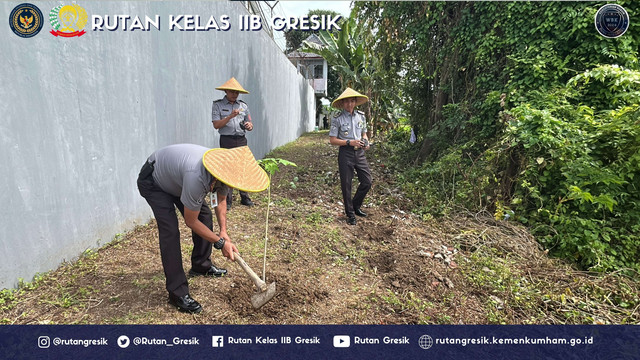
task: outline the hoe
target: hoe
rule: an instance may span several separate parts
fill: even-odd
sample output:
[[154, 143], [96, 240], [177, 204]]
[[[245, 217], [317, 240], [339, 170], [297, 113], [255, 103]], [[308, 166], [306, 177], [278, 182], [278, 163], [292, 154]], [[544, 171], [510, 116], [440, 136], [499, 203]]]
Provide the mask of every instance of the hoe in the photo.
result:
[[276, 284], [277, 283], [273, 282], [267, 286], [265, 282], [260, 279], [255, 273], [239, 255], [238, 253], [234, 253], [235, 262], [247, 273], [258, 289], [258, 292], [252, 295], [251, 300], [251, 305], [257, 310], [273, 298], [276, 292]]

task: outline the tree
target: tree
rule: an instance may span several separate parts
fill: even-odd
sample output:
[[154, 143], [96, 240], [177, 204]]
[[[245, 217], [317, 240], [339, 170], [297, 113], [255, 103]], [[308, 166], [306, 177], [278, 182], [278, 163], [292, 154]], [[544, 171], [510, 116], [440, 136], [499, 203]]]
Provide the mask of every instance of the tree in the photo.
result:
[[[415, 159], [417, 163], [436, 158], [448, 148], [476, 138], [481, 152], [482, 144], [489, 143], [501, 130], [497, 115], [502, 109], [500, 95], [504, 94], [502, 102], [506, 108], [518, 102], [532, 90], [548, 90], [562, 85], [573, 76], [598, 64], [618, 64], [633, 69], [638, 67], [638, 24], [633, 24], [623, 37], [616, 39], [605, 39], [596, 32], [593, 23], [595, 13], [602, 4], [587, 2], [364, 2], [359, 8], [361, 17], [373, 22], [371, 28], [380, 29], [372, 46], [384, 66], [394, 66], [398, 72], [383, 72], [381, 76], [394, 78], [395, 82], [387, 82], [388, 86], [394, 86], [405, 100], [413, 128], [423, 141]], [[624, 1], [617, 2], [633, 14], [640, 10], [638, 2]]]
[[[367, 2], [360, 8], [360, 16], [374, 22], [372, 28], [379, 29], [373, 47], [383, 68], [391, 63], [398, 72], [379, 72], [404, 97], [412, 126], [420, 140], [411, 155], [415, 163], [403, 173], [405, 188], [421, 208], [416, 211], [431, 215], [446, 213], [461, 206], [474, 211], [491, 211], [499, 221], [508, 218], [530, 226], [533, 234], [551, 253], [574, 261], [583, 268], [595, 270], [640, 269], [639, 235], [640, 229], [640, 191], [637, 185], [640, 142], [639, 73], [640, 24], [632, 22], [624, 36], [612, 39], [600, 36], [594, 26], [595, 13], [605, 2]], [[640, 12], [640, 1], [621, 0], [616, 3], [625, 8], [631, 17]], [[398, 161], [408, 163], [409, 157]]]
[[[288, 53], [297, 50], [301, 46], [303, 41], [312, 34], [317, 34], [319, 30], [290, 30], [285, 32], [286, 46], [286, 53]], [[332, 10], [315, 9], [317, 10], [310, 10], [307, 15], [309, 16], [314, 15], [329, 15], [336, 17], [341, 15]]]

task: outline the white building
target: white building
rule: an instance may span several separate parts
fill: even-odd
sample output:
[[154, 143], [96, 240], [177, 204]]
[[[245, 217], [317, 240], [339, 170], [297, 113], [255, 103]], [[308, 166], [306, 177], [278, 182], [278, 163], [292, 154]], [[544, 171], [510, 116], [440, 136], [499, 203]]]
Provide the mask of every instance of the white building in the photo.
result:
[[[327, 88], [328, 68], [327, 61], [321, 56], [316, 54], [308, 53], [297, 50], [286, 55], [289, 59], [297, 68], [299, 73], [301, 73], [309, 82], [315, 92], [316, 96], [327, 96]], [[316, 34], [311, 34], [305, 41], [324, 45], [320, 39]]]

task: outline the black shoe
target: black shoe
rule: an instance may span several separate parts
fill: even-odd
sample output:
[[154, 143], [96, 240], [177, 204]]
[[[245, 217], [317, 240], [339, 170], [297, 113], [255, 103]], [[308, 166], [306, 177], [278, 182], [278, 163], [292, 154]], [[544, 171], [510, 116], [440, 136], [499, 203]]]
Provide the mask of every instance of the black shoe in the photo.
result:
[[254, 204], [250, 198], [248, 197], [243, 197], [241, 200], [241, 204], [246, 206], [250, 207], [254, 206]]
[[367, 214], [361, 210], [360, 209], [356, 209], [354, 210], [355, 214], [356, 215], [362, 217], [367, 217]]
[[189, 276], [208, 276], [219, 277], [223, 276], [227, 274], [227, 270], [222, 268], [218, 268], [213, 265], [205, 272], [200, 272], [192, 270], [194, 269], [189, 270]]
[[174, 296], [176, 295], [169, 294], [169, 303], [177, 307], [179, 311], [183, 312], [192, 313], [198, 313], [202, 312], [202, 306], [188, 294], [181, 297]]
[[350, 225], [356, 225], [356, 219], [353, 215], [352, 217], [348, 217], [347, 222]]

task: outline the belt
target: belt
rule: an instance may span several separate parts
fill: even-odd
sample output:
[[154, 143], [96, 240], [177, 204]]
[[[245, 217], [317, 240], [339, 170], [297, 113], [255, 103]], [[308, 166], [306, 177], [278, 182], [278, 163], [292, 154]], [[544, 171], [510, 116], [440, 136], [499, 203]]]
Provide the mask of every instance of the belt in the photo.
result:
[[244, 138], [246, 136], [244, 135], [221, 135], [221, 137], [226, 137], [236, 139]]
[[145, 179], [151, 176], [154, 171], [154, 168], [155, 160], [151, 161], [147, 160], [144, 165], [143, 165], [139, 174], [139, 179]]

